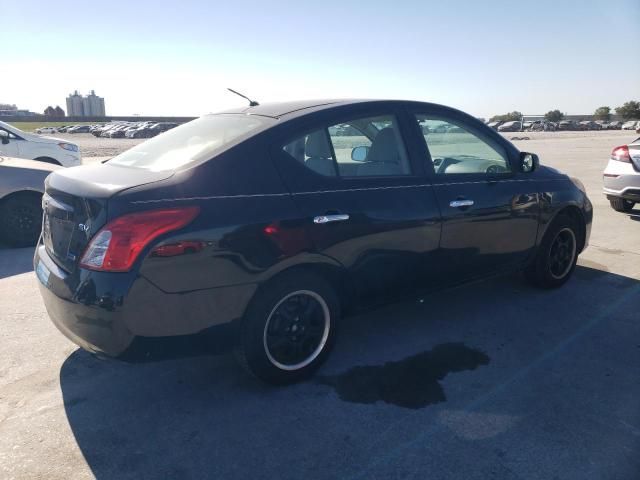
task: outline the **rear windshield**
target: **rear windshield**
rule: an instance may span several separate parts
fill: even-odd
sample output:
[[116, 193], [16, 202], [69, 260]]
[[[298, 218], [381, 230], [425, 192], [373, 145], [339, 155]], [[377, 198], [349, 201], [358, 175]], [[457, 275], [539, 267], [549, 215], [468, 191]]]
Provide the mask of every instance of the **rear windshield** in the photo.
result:
[[262, 117], [241, 115], [207, 115], [177, 127], [134, 147], [111, 159], [108, 164], [134, 167], [157, 171], [177, 169], [190, 163], [208, 160], [241, 137], [246, 136], [251, 132], [259, 129], [267, 124], [268, 119]]

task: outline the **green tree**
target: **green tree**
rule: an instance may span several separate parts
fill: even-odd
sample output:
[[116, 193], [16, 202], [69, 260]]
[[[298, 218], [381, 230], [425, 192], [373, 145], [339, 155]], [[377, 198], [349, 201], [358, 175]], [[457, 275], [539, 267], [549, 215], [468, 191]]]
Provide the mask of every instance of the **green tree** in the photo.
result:
[[553, 122], [557, 122], [561, 121], [564, 117], [564, 115], [560, 110], [556, 109], [551, 111], [550, 111], [545, 114], [545, 120]]
[[621, 106], [616, 108], [616, 113], [626, 120], [633, 119], [640, 119], [640, 102], [636, 101], [628, 101]]
[[521, 112], [517, 111], [514, 111], [509, 113], [501, 115], [496, 115], [490, 118], [490, 122], [497, 121], [520, 121], [522, 117], [523, 116]]
[[606, 106], [602, 106], [602, 107], [597, 108], [594, 113], [594, 118], [597, 120], [602, 120], [606, 121], [610, 120], [611, 115], [611, 111], [610, 107]]

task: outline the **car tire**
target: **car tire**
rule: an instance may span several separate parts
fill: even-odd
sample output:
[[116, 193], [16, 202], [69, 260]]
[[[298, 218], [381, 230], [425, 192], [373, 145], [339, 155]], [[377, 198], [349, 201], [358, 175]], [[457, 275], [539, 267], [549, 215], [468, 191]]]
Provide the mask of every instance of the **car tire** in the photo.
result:
[[275, 277], [257, 292], [248, 307], [241, 324], [239, 341], [236, 350], [236, 356], [245, 369], [259, 379], [272, 385], [284, 385], [301, 381], [311, 376], [326, 358], [335, 341], [340, 314], [340, 304], [334, 288], [322, 278], [314, 274], [300, 271]]
[[616, 211], [621, 212], [629, 212], [635, 207], [635, 202], [630, 201], [622, 198], [611, 198], [609, 199], [611, 207]]
[[571, 277], [576, 265], [578, 254], [578, 247], [580, 239], [580, 230], [576, 220], [568, 214], [560, 213], [553, 221], [549, 227], [532, 261], [525, 270], [525, 276], [530, 283], [537, 287], [550, 289], [560, 287]]
[[13, 195], [3, 201], [0, 205], [0, 240], [8, 244], [13, 247], [26, 247], [36, 245], [40, 234], [42, 223], [42, 218], [41, 195], [34, 192], [22, 192]]

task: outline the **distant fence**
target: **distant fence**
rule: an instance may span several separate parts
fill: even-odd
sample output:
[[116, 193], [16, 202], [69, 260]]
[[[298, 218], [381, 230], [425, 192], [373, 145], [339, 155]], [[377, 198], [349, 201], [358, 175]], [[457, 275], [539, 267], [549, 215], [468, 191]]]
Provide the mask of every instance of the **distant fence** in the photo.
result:
[[42, 115], [24, 116], [17, 116], [0, 116], [0, 120], [8, 123], [17, 122], [63, 122], [76, 123], [80, 122], [87, 123], [91, 123], [117, 121], [121, 121], [138, 122], [142, 121], [163, 122], [184, 123], [192, 120], [198, 117], [170, 117], [148, 116], [118, 116], [96, 117], [63, 117], [55, 118]]

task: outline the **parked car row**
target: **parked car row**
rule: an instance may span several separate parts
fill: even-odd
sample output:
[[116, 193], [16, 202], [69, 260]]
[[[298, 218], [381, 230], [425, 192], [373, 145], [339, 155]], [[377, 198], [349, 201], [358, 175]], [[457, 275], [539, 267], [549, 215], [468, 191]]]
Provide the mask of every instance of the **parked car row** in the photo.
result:
[[85, 125], [72, 125], [56, 127], [44, 127], [36, 129], [34, 133], [41, 134], [64, 133], [76, 134], [74, 133], [92, 133], [95, 137], [112, 138], [150, 138], [154, 136], [177, 126], [179, 124], [172, 122], [160, 122], [145, 121], [141, 122], [112, 122], [103, 124]]
[[640, 128], [640, 121], [632, 120], [626, 122], [616, 121], [609, 122], [601, 120], [594, 121], [588, 120], [581, 121], [565, 120], [558, 122], [552, 122], [544, 120], [537, 120], [533, 121], [498, 121], [488, 122], [487, 125], [495, 130], [502, 132], [535, 131], [580, 131], [603, 130], [635, 130]]
[[150, 138], [177, 126], [177, 123], [169, 122], [155, 122], [145, 121], [143, 122], [125, 122], [111, 123], [99, 126], [91, 130], [92, 135], [97, 137], [110, 138]]

